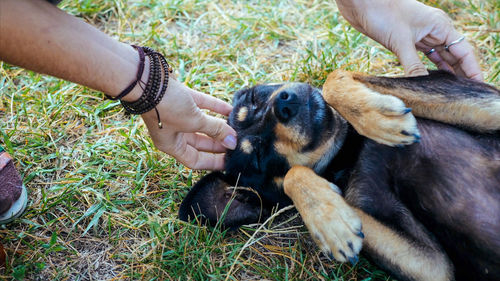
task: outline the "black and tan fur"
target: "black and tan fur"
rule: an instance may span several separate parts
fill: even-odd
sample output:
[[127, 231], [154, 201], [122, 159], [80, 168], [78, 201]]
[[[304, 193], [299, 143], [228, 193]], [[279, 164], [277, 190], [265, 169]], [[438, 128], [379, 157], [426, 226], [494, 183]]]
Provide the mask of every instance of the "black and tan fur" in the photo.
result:
[[238, 133], [238, 148], [227, 153], [225, 173], [211, 173], [193, 187], [181, 205], [179, 218], [187, 220], [196, 218], [214, 224], [224, 215], [224, 226], [235, 227], [267, 217], [272, 206], [294, 204], [321, 250], [339, 261], [356, 262], [360, 248], [379, 265], [402, 280], [500, 280], [500, 92], [493, 87], [439, 71], [426, 76], [409, 78], [394, 78], [374, 77], [337, 70], [329, 76], [322, 91], [301, 83], [258, 86], [235, 93], [234, 110], [228, 121]]

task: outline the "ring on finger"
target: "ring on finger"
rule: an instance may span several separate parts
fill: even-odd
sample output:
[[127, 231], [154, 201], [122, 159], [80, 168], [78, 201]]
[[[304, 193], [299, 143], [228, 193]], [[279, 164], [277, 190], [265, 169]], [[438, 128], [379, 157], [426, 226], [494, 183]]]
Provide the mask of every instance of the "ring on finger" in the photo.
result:
[[444, 46], [444, 49], [448, 52], [450, 52], [449, 48], [453, 45], [457, 44], [461, 42], [465, 39], [465, 36], [461, 36], [461, 37], [454, 41], [453, 41], [447, 45]]
[[431, 49], [424, 54], [427, 56], [437, 51], [435, 50], [437, 49], [433, 48]]

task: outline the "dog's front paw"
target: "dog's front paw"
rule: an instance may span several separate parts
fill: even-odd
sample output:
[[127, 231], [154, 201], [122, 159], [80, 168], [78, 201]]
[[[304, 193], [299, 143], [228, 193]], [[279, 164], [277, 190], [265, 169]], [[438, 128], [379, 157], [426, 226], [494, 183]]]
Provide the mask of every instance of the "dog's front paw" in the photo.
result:
[[388, 95], [382, 95], [373, 91], [367, 98], [367, 102], [360, 109], [359, 115], [348, 119], [357, 132], [379, 143], [391, 146], [406, 145], [420, 141], [420, 135], [417, 126], [416, 118], [411, 113], [411, 109], [406, 107], [402, 100], [396, 97]]
[[348, 261], [354, 264], [358, 259], [358, 254], [361, 249], [364, 236], [362, 232], [361, 220], [352, 208], [347, 204], [336, 186], [315, 174], [311, 169], [305, 167], [297, 166], [291, 169], [285, 177], [284, 186], [286, 194], [292, 199], [311, 235], [322, 251], [329, 257], [342, 262]]
[[330, 74], [323, 88], [323, 96], [327, 103], [342, 115], [356, 130], [360, 134], [385, 145], [394, 146], [411, 144], [419, 141], [420, 137], [415, 117], [411, 113], [411, 109], [406, 107], [403, 101], [396, 97], [388, 95], [381, 94], [365, 86], [364, 84], [353, 78], [353, 74], [347, 71], [337, 70]]
[[340, 195], [332, 191], [326, 191], [319, 194], [322, 199], [315, 204], [309, 205], [307, 211], [300, 212], [304, 222], [313, 238], [322, 251], [330, 258], [342, 262], [350, 262], [354, 265], [358, 260], [358, 255], [362, 247], [362, 243], [364, 236], [360, 219], [354, 211], [344, 200]]

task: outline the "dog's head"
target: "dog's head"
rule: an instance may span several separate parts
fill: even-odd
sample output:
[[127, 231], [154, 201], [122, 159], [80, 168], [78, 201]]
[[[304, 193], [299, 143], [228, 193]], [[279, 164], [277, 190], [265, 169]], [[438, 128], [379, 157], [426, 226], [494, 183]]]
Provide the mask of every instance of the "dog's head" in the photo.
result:
[[[182, 203], [179, 214], [181, 219], [188, 220], [200, 215], [201, 220], [214, 224], [225, 213], [224, 225], [230, 227], [256, 221], [262, 216], [261, 207], [277, 204], [283, 206], [291, 203], [283, 190], [283, 179], [289, 169], [295, 165], [307, 166], [319, 173], [326, 167], [338, 150], [346, 133], [345, 121], [323, 100], [320, 90], [303, 83], [288, 83], [290, 84], [260, 85], [239, 91], [234, 96], [233, 104], [234, 108], [229, 118], [229, 125], [235, 129], [238, 135], [238, 143], [236, 149], [226, 153], [225, 174], [215, 173], [208, 175], [196, 184]], [[224, 213], [225, 207], [230, 200], [232, 202]]]

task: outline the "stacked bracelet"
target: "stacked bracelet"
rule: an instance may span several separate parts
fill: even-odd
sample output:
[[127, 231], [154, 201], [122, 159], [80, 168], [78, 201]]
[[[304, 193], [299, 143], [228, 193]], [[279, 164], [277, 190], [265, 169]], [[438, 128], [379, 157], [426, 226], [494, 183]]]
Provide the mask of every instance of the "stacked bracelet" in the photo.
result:
[[[155, 109], [157, 115], [159, 128], [161, 129], [162, 125], [159, 113], [156, 107], [162, 99], [166, 91], [172, 70], [163, 55], [148, 47], [143, 47], [131, 45], [138, 50], [140, 61], [136, 79], [124, 90], [116, 97], [107, 97], [114, 100], [119, 99], [122, 105], [129, 114], [142, 114], [151, 110]], [[133, 102], [122, 101], [122, 98], [129, 94], [138, 83], [143, 92], [140, 98]], [[150, 60], [150, 66], [148, 79], [146, 83], [141, 80], [144, 69], [146, 55]]]

